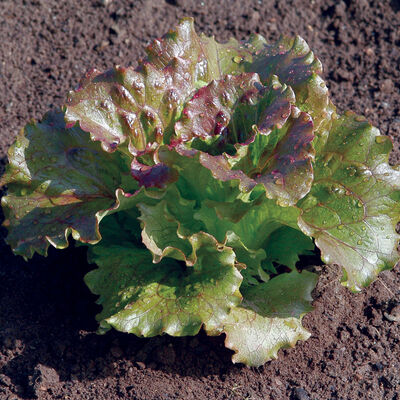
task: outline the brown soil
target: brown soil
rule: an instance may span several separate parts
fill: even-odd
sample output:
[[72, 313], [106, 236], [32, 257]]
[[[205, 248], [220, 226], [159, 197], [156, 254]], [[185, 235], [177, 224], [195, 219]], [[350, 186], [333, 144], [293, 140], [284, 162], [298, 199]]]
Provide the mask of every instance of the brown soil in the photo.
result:
[[[223, 338], [209, 338], [202, 334], [198, 337], [141, 339], [113, 331], [104, 336], [97, 336], [94, 317], [98, 310], [81, 277], [89, 270], [83, 249], [52, 251], [47, 259], [35, 256], [28, 264], [14, 255], [1, 239], [0, 251], [0, 399], [138, 399], [142, 400], [193, 399], [400, 399], [400, 325], [384, 317], [400, 302], [400, 268], [384, 273], [371, 287], [356, 295], [351, 294], [338, 283], [339, 271], [332, 267], [322, 268], [320, 281], [314, 295], [315, 310], [305, 318], [304, 323], [314, 336], [292, 349], [280, 351], [278, 358], [257, 370], [230, 364], [231, 352], [223, 347]], [[48, 109], [61, 105], [68, 90], [74, 87], [85, 70], [93, 66], [103, 69], [115, 64], [128, 65], [144, 55], [144, 45], [174, 26], [180, 16], [195, 16], [197, 29], [225, 41], [230, 35], [245, 39], [250, 32], [258, 32], [273, 40], [281, 33], [299, 34], [307, 40], [325, 66], [325, 76], [338, 110], [351, 109], [367, 116], [383, 133], [392, 136], [395, 144], [392, 161], [400, 160], [400, 86], [400, 1], [334, 0], [273, 1], [249, 0], [210, 1], [190, 0], [105, 1], [1, 0], [0, 11], [0, 157], [4, 165], [6, 150], [21, 127], [32, 117], [39, 118]]]

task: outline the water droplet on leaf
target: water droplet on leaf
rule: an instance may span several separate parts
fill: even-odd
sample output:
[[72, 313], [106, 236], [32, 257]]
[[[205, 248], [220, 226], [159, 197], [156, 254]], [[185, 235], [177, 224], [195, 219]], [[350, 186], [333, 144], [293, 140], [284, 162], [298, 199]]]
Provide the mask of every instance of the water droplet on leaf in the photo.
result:
[[377, 136], [375, 137], [375, 141], [377, 144], [381, 144], [385, 142], [386, 141], [386, 137], [384, 136]]
[[354, 166], [350, 166], [345, 169], [349, 172], [347, 173], [351, 176], [354, 176], [357, 172], [357, 168], [353, 167]]

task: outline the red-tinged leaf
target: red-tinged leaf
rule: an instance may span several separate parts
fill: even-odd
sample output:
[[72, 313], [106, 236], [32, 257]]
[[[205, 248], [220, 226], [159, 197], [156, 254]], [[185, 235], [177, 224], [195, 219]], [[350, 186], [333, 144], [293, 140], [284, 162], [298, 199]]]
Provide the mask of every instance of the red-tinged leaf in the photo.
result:
[[131, 173], [134, 178], [138, 181], [139, 185], [147, 188], [151, 187], [164, 188], [170, 183], [174, 182], [177, 178], [176, 175], [176, 171], [172, 169], [163, 163], [158, 163], [154, 165], [150, 166], [145, 165], [140, 163], [135, 159], [131, 165]]
[[267, 43], [261, 35], [256, 35], [248, 42], [253, 54], [252, 62], [247, 64], [246, 71], [258, 73], [263, 82], [267, 81], [273, 75], [277, 75], [280, 81], [292, 87], [296, 95], [296, 104], [301, 110], [310, 114], [314, 122], [316, 129], [320, 135], [325, 135], [326, 131], [327, 125], [335, 108], [329, 99], [328, 90], [325, 83], [320, 76], [322, 72], [322, 64], [314, 55], [305, 41], [305, 40], [298, 36], [294, 38], [282, 36], [277, 42]]
[[[260, 134], [255, 136], [250, 144], [242, 147], [241, 152], [235, 156], [224, 155], [214, 156], [205, 153], [201, 153], [200, 160], [203, 166], [210, 169], [214, 177], [223, 181], [234, 180], [239, 180], [241, 190], [247, 192], [260, 183], [264, 185], [267, 198], [276, 199], [279, 205], [286, 206], [293, 205], [308, 193], [313, 181], [313, 170], [312, 163], [315, 153], [312, 143], [313, 137], [313, 125], [309, 116], [305, 112], [298, 115], [290, 117], [284, 127], [280, 129], [276, 129], [264, 140]], [[268, 145], [276, 142], [275, 149]]]
[[78, 90], [69, 94], [66, 109], [66, 119], [71, 125], [78, 121], [82, 129], [89, 132], [93, 140], [99, 140], [105, 150], [111, 152], [124, 143], [128, 143], [128, 147], [133, 156], [153, 151], [161, 143], [168, 143], [174, 132], [174, 123], [180, 117], [183, 106], [193, 91], [214, 79], [219, 79], [224, 75], [237, 70], [238, 66], [233, 60], [243, 51], [237, 41], [233, 40], [226, 44], [217, 44], [214, 39], [196, 35], [192, 18], [182, 19], [177, 27], [162, 38], [154, 41], [147, 49], [147, 59], [141, 62], [136, 69], [117, 67], [104, 73], [92, 71], [82, 80]]
[[118, 207], [131, 194], [125, 193], [122, 189], [135, 192], [139, 187], [129, 175], [129, 160], [120, 154], [109, 154], [102, 151], [98, 143], [91, 142], [88, 134], [76, 127], [69, 129], [65, 128], [63, 112], [46, 114], [41, 123], [28, 123], [9, 151], [9, 163], [0, 184], [8, 186], [8, 194], [1, 199], [6, 219], [5, 224], [8, 229], [7, 241], [16, 253], [29, 258], [36, 252], [45, 255], [50, 244], [58, 248], [68, 247], [68, 237], [71, 232], [74, 238], [87, 243], [97, 243], [101, 238], [98, 226], [99, 221], [104, 214]]

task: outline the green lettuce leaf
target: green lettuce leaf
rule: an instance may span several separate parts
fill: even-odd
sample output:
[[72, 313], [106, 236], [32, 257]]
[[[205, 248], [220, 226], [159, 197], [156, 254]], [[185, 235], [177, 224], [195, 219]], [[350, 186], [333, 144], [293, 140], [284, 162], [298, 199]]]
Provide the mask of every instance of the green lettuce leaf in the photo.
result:
[[[113, 237], [110, 243], [106, 237], [99, 245], [90, 248], [89, 261], [97, 264], [99, 268], [88, 273], [85, 277], [85, 281], [93, 293], [100, 295], [98, 302], [104, 309], [97, 317], [103, 331], [113, 327], [120, 331], [133, 333], [139, 336], [149, 337], [165, 333], [176, 336], [193, 335], [197, 334], [202, 325], [213, 331], [227, 315], [229, 310], [240, 302], [241, 296], [238, 290], [242, 277], [234, 265], [235, 255], [229, 247], [222, 247], [209, 235], [203, 233], [194, 235], [190, 239], [195, 250], [195, 263], [190, 267], [174, 259], [164, 257], [159, 264], [154, 264], [149, 251], [126, 241], [119, 244], [113, 243]], [[103, 221], [108, 225], [110, 216]]]
[[[182, 151], [178, 147], [162, 146], [157, 150], [157, 157], [161, 163], [165, 164], [177, 175], [176, 186], [183, 198], [194, 201], [196, 207], [199, 207], [203, 201], [208, 200], [218, 202], [225, 202], [229, 203], [239, 199], [247, 202], [253, 199], [252, 193], [244, 193], [239, 189], [240, 180], [225, 180], [215, 179], [208, 165], [204, 165], [203, 158], [204, 153], [196, 150]], [[257, 196], [256, 192], [253, 196]]]
[[265, 247], [266, 254], [268, 255], [266, 262], [264, 264], [264, 268], [274, 271], [273, 262], [286, 266], [293, 270], [299, 260], [299, 255], [309, 255], [314, 248], [314, 242], [300, 231], [287, 226], [283, 226], [276, 230], [269, 236], [268, 241]]
[[349, 112], [335, 120], [327, 142], [322, 152], [318, 155], [315, 165], [315, 178], [311, 191], [298, 205], [303, 211], [298, 223], [304, 233], [314, 237], [316, 245], [320, 248], [323, 260], [327, 263], [338, 263], [344, 267], [343, 284], [356, 291], [369, 284], [384, 269], [392, 268], [399, 259], [397, 248], [400, 236], [396, 232], [396, 225], [400, 218], [400, 170], [388, 166], [388, 155], [393, 146], [389, 137], [383, 136], [363, 118]]
[[233, 308], [227, 319], [223, 321], [221, 331], [226, 334], [225, 346], [235, 351], [232, 359], [234, 363], [243, 363], [249, 366], [260, 366], [273, 358], [277, 358], [277, 351], [283, 347], [293, 347], [298, 340], [307, 340], [311, 335], [301, 324], [302, 315], [312, 310], [311, 303], [312, 299], [311, 292], [315, 287], [317, 279], [315, 274], [305, 271], [300, 274], [294, 271], [288, 274], [282, 274], [267, 282], [242, 290], [243, 300], [241, 305]]
[[[300, 213], [296, 207], [280, 207], [272, 200], [264, 198], [263, 201], [252, 202], [246, 213], [238, 220], [233, 221], [218, 215], [218, 207], [214, 207], [213, 203], [203, 202], [202, 206], [195, 214], [195, 218], [204, 224], [207, 232], [211, 234], [221, 243], [234, 249], [238, 262], [243, 264], [245, 268], [241, 273], [245, 278], [242, 287], [248, 284], [255, 285], [260, 280], [265, 281], [269, 279], [268, 274], [276, 272], [272, 265], [273, 260], [289, 267], [294, 267], [291, 262], [294, 258], [297, 262], [298, 254], [304, 254], [306, 250], [313, 247], [312, 241], [301, 232], [296, 224]], [[286, 240], [287, 236], [286, 230], [295, 231], [294, 238], [299, 241], [298, 245]], [[273, 249], [276, 245], [281, 247], [287, 256], [277, 257]]]
[[140, 219], [143, 223], [142, 238], [143, 242], [153, 255], [153, 260], [156, 264], [164, 257], [168, 256], [178, 260], [185, 261], [187, 265], [193, 265], [194, 261], [192, 251], [193, 249], [190, 241], [180, 229], [181, 219], [177, 220], [168, 210], [166, 201], [162, 200], [153, 206], [143, 203], [139, 203], [138, 207], [141, 213]]
[[245, 246], [252, 249], [264, 248], [269, 235], [277, 229], [285, 225], [298, 229], [297, 224], [297, 220], [300, 213], [298, 209], [294, 207], [279, 207], [273, 200], [265, 199], [259, 204], [253, 204], [246, 214], [237, 222], [233, 222], [226, 219], [219, 218], [214, 207], [209, 207], [206, 201], [195, 214], [195, 218], [204, 223], [208, 232], [212, 234], [218, 241], [223, 242], [225, 241], [226, 232], [231, 231], [235, 232], [241, 239]]

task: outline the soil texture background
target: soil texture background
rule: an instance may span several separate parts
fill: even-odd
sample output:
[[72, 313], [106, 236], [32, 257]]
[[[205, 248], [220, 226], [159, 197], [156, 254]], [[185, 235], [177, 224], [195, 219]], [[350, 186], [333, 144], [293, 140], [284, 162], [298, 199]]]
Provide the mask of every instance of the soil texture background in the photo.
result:
[[[113, 400], [232, 399], [251, 400], [400, 399], [400, 323], [389, 320], [386, 316], [398, 312], [400, 301], [400, 267], [381, 274], [378, 280], [360, 294], [351, 294], [339, 284], [340, 270], [333, 266], [318, 267], [321, 276], [314, 294], [314, 311], [305, 317], [304, 324], [313, 337], [293, 348], [279, 351], [279, 358], [257, 369], [231, 364], [231, 351], [224, 348], [223, 337], [209, 338], [202, 334], [196, 337], [174, 338], [167, 336], [145, 339], [112, 331], [104, 336], [97, 336], [95, 316], [99, 309], [82, 278], [93, 266], [87, 265], [84, 249], [51, 250], [47, 259], [36, 256], [27, 263], [13, 254], [4, 241], [6, 230], [1, 227], [0, 244], [0, 400], [30, 399]], [[39, 119], [47, 110], [62, 105], [69, 90], [75, 87], [86, 70], [93, 66], [103, 70], [117, 64], [128, 66], [144, 55], [144, 46], [176, 25], [181, 16], [194, 16], [197, 29], [224, 41], [231, 36], [244, 40], [252, 32], [262, 33], [268, 40], [278, 39], [279, 34], [301, 34], [324, 64], [324, 75], [334, 101], [340, 112], [349, 109], [365, 116], [395, 143], [391, 162], [400, 161], [400, 1], [336, 0], [273, 1], [255, 0], [202, 1], [198, 0], [67, 0], [0, 0], [0, 174], [6, 162], [6, 151], [20, 129], [32, 118]]]

